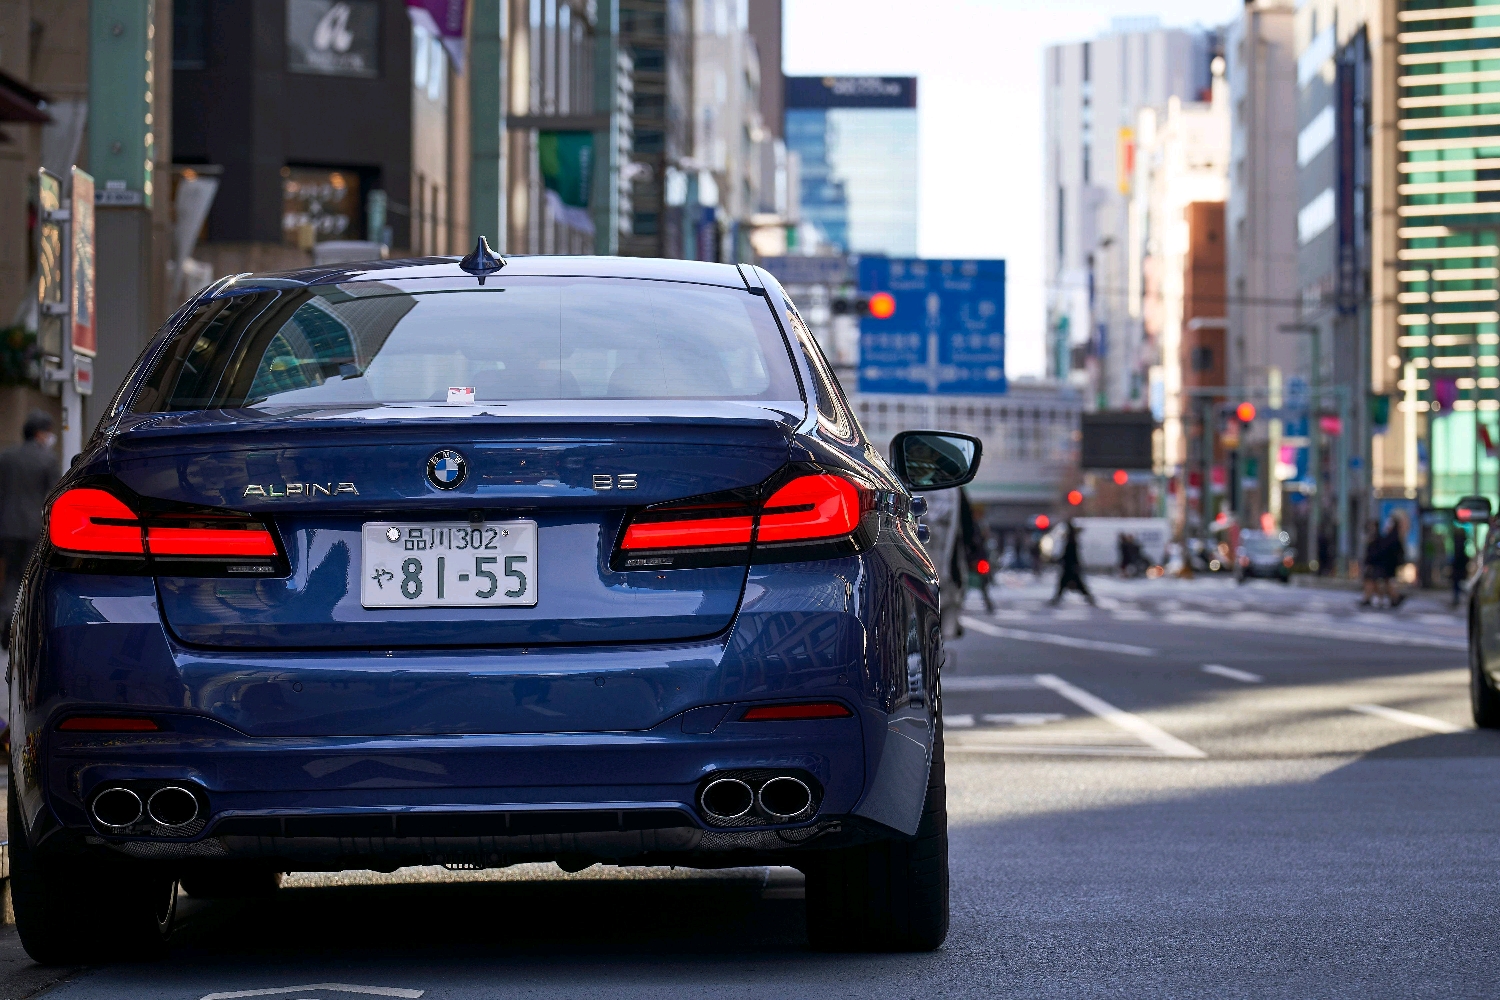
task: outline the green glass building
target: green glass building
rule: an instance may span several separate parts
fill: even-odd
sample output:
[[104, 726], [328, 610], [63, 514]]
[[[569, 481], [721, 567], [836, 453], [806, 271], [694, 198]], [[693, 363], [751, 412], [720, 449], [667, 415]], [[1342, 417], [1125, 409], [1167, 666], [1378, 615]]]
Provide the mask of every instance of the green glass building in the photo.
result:
[[1500, 467], [1485, 441], [1500, 443], [1496, 424], [1500, 411], [1500, 262], [1500, 4], [1459, 3], [1404, 2], [1399, 11], [1399, 77], [1399, 336], [1401, 362], [1398, 409], [1425, 414], [1430, 507], [1449, 507], [1460, 497], [1477, 491], [1495, 498]]

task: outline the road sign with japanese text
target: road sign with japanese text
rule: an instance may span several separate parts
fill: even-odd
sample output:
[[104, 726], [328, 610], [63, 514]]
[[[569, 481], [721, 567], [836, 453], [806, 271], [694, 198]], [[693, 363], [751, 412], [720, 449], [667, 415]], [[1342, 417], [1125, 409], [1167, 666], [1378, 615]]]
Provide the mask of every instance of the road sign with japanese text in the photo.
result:
[[1003, 394], [1007, 389], [1005, 370], [1005, 262], [1001, 260], [936, 260], [865, 257], [859, 262], [859, 287], [862, 297], [888, 291], [896, 306], [887, 317], [861, 316], [859, 387], [862, 392], [922, 394]]

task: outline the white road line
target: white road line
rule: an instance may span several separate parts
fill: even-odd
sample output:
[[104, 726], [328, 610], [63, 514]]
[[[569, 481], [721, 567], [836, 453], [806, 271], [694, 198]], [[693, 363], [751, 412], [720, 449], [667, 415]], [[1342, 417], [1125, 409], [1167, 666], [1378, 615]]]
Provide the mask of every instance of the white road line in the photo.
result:
[[981, 716], [982, 721], [988, 725], [1017, 726], [1040, 726], [1050, 722], [1063, 720], [1065, 716], [1060, 713], [986, 713]]
[[1087, 711], [1124, 730], [1168, 756], [1180, 758], [1202, 759], [1208, 756], [1203, 751], [1171, 735], [1136, 715], [1126, 712], [1054, 675], [1038, 674], [1035, 679], [1040, 686], [1050, 689]]
[[981, 755], [986, 754], [1017, 754], [1042, 756], [1059, 755], [1161, 758], [1162, 754], [1156, 749], [1144, 746], [1102, 746], [1053, 744], [1043, 745], [1011, 744], [991, 744], [973, 745], [955, 742], [945, 745], [945, 753]]
[[1034, 689], [1040, 686], [1033, 675], [1002, 674], [1002, 675], [942, 677], [941, 683], [944, 693], [1022, 689]]
[[976, 723], [974, 714], [953, 714], [943, 713], [943, 724], [945, 728], [973, 728]]
[[1441, 719], [1374, 704], [1358, 704], [1349, 706], [1352, 711], [1381, 718], [1438, 733], [1447, 734], [1465, 731], [1465, 727], [1458, 726]]
[[308, 991], [342, 992], [361, 995], [406, 998], [412, 1000], [423, 996], [424, 990], [386, 987], [374, 987], [335, 983], [319, 983], [290, 987], [212, 993], [204, 996], [200, 1000], [240, 1000], [244, 998], [282, 995]]
[[1261, 675], [1218, 664], [1207, 664], [1200, 667], [1203, 672], [1220, 676], [1245, 683], [1261, 683], [1265, 680]]
[[1150, 648], [1127, 644], [1076, 638], [1068, 636], [1002, 627], [965, 615], [961, 620], [965, 627], [993, 637], [1049, 644], [1074, 648], [1141, 656], [1156, 656], [1158, 651]]

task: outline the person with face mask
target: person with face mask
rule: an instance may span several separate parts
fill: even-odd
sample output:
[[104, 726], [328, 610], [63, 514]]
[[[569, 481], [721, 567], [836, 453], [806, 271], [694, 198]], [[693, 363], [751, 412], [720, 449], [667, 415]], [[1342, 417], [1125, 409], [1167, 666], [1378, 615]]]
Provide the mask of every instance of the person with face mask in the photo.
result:
[[11, 619], [25, 566], [41, 532], [43, 503], [60, 476], [59, 458], [54, 448], [56, 441], [52, 419], [44, 412], [36, 411], [29, 415], [23, 427], [23, 442], [0, 453], [0, 557], [4, 563], [3, 591], [0, 595], [0, 643], [9, 648]]

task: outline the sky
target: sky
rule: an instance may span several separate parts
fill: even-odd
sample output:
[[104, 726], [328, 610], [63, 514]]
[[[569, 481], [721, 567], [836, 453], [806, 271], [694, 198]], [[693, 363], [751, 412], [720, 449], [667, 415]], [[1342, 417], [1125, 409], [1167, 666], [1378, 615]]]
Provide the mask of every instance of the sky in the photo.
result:
[[1007, 260], [1007, 372], [1012, 377], [1042, 374], [1045, 366], [1042, 189], [1042, 52], [1048, 44], [1084, 40], [1108, 30], [1111, 17], [1154, 15], [1166, 26], [1223, 25], [1243, 6], [1241, 0], [1156, 0], [1140, 4], [1075, 0], [784, 0], [784, 71], [789, 75], [882, 75], [919, 77], [919, 254], [929, 258], [1003, 258]]

